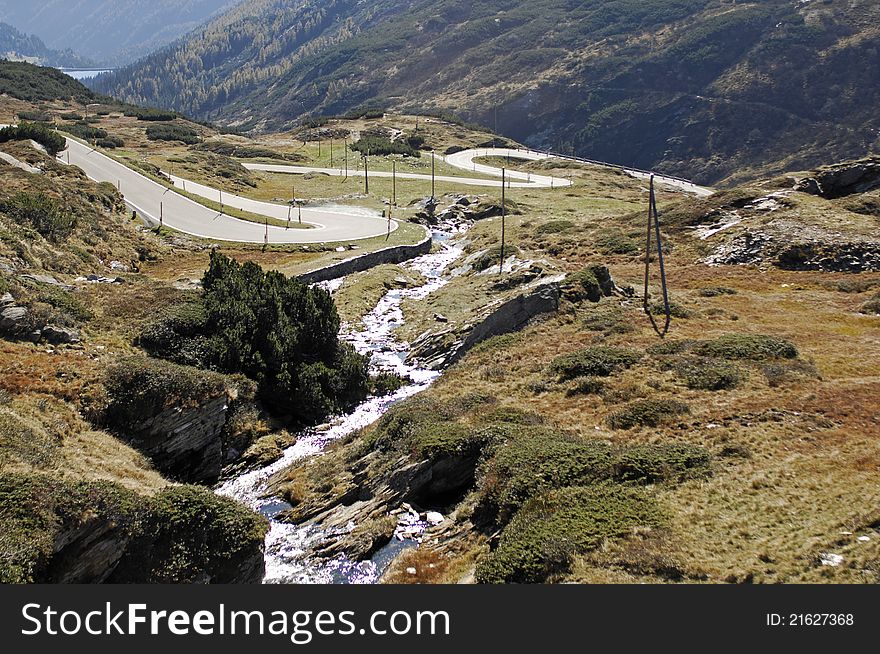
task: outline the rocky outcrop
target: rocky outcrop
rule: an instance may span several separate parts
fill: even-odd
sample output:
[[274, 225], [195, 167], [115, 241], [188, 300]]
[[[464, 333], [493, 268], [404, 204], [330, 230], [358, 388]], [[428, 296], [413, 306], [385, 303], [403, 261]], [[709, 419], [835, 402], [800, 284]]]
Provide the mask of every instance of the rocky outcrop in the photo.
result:
[[880, 157], [870, 157], [862, 160], [842, 163], [817, 170], [809, 177], [804, 178], [798, 181], [795, 190], [816, 195], [829, 199], [839, 198], [858, 193], [862, 193], [880, 188]]
[[103, 583], [112, 574], [123, 555], [130, 539], [129, 531], [123, 528], [116, 522], [100, 516], [90, 516], [84, 521], [58, 533], [53, 546], [54, 551], [44, 576], [44, 581], [48, 583]]
[[418, 361], [426, 367], [437, 370], [452, 364], [459, 359], [470, 349], [479, 343], [491, 337], [516, 331], [523, 328], [527, 323], [537, 316], [557, 311], [559, 306], [561, 277], [540, 280], [510, 299], [489, 304], [481, 316], [474, 320], [462, 325], [423, 335], [413, 343], [409, 359]]
[[175, 480], [199, 483], [212, 483], [219, 478], [223, 464], [223, 429], [226, 422], [228, 398], [224, 395], [205, 401], [202, 405], [191, 408], [172, 407], [143, 422], [127, 439], [131, 444], [150, 458], [158, 470]]

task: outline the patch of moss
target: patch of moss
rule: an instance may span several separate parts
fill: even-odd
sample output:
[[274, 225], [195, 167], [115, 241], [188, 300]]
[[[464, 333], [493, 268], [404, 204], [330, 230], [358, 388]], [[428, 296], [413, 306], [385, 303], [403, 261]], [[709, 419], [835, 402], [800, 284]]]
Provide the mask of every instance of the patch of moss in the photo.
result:
[[610, 255], [615, 254], [625, 255], [637, 253], [640, 249], [640, 241], [618, 229], [612, 228], [598, 231], [593, 235], [593, 240], [597, 248], [601, 253]]
[[798, 357], [798, 351], [794, 344], [785, 339], [768, 335], [731, 333], [703, 343], [696, 348], [697, 353], [705, 356], [729, 359], [738, 359], [761, 360], [776, 358], [793, 359]]
[[583, 320], [583, 326], [587, 331], [600, 332], [606, 335], [631, 333], [635, 329], [627, 311], [622, 307], [616, 304], [607, 304], [603, 303], [595, 306], [591, 306]]
[[566, 276], [563, 292], [565, 298], [572, 302], [580, 302], [587, 299], [591, 302], [599, 302], [603, 296], [603, 292], [595, 273], [590, 268], [586, 268], [570, 274]]
[[600, 346], [586, 348], [574, 353], [557, 357], [551, 364], [550, 369], [563, 381], [585, 376], [591, 376], [606, 377], [622, 369], [629, 368], [640, 360], [642, 355], [634, 350], [624, 348]]
[[725, 287], [706, 287], [698, 290], [698, 294], [702, 297], [716, 297], [726, 295], [733, 295], [737, 294], [737, 290]]
[[628, 429], [639, 426], [656, 427], [671, 422], [681, 415], [688, 414], [690, 410], [687, 404], [672, 399], [645, 399], [633, 402], [627, 405], [620, 410], [609, 415], [607, 422], [612, 429]]
[[574, 556], [596, 549], [607, 539], [624, 538], [636, 529], [656, 528], [665, 523], [665, 517], [655, 501], [641, 489], [614, 485], [601, 485], [588, 487], [573, 487], [548, 491], [531, 500], [515, 517], [502, 534], [497, 548], [478, 563], [475, 579], [480, 583], [542, 583], [553, 575], [569, 571]]
[[604, 393], [606, 389], [605, 382], [599, 378], [591, 376], [585, 376], [574, 379], [574, 385], [568, 388], [566, 392], [567, 396], [571, 397], [579, 395], [600, 395]]

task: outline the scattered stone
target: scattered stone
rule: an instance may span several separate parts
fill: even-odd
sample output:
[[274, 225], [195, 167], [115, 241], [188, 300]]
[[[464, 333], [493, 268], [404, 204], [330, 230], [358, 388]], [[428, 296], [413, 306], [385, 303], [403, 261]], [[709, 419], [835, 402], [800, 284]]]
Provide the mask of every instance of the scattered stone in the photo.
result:
[[819, 554], [819, 560], [822, 566], [827, 566], [836, 567], [843, 563], [844, 559], [842, 555], [834, 553], [823, 553], [825, 552]]
[[433, 317], [435, 321], [444, 323], [448, 322], [448, 318], [447, 317], [443, 315], [438, 313], [434, 313]]
[[346, 247], [344, 246], [340, 246], [334, 249], [337, 252], [344, 252], [346, 251]]
[[19, 276], [22, 279], [33, 281], [44, 284], [59, 286], [65, 286], [55, 278], [51, 276], [47, 275], [35, 274], [23, 274]]
[[115, 261], [111, 261], [109, 266], [111, 270], [115, 271], [124, 272], [129, 272], [131, 267], [119, 261], [113, 260]]
[[868, 542], [870, 541], [870, 537], [868, 536], [861, 536], [857, 539], [861, 542]]
[[418, 570], [414, 567], [407, 567], [406, 569], [406, 573], [410, 575], [416, 575]]
[[0, 296], [0, 307], [4, 308], [14, 304], [15, 301], [11, 293], [8, 292]]

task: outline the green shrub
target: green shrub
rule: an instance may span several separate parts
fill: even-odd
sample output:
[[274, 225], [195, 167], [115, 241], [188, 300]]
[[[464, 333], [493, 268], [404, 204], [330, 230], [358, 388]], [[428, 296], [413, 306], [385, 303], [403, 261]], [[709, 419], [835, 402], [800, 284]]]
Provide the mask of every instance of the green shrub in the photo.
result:
[[627, 235], [619, 229], [613, 228], [598, 231], [592, 238], [598, 250], [604, 254], [619, 254], [623, 255], [636, 253], [641, 249], [640, 241]]
[[0, 210], [17, 222], [29, 225], [45, 238], [51, 241], [58, 241], [70, 235], [76, 227], [78, 223], [77, 217], [66, 209], [56, 200], [40, 192], [19, 192], [9, 198], [0, 200]]
[[664, 340], [646, 349], [647, 353], [653, 356], [671, 355], [678, 354], [691, 350], [700, 344], [700, 341], [689, 339], [673, 340], [668, 341]]
[[565, 281], [563, 292], [565, 296], [569, 301], [576, 303], [585, 300], [592, 302], [599, 302], [603, 296], [603, 291], [595, 274], [589, 267], [567, 275]]
[[505, 443], [496, 448], [493, 457], [481, 466], [479, 492], [481, 505], [495, 524], [505, 524], [526, 501], [540, 491], [575, 485], [588, 485], [612, 477], [614, 468], [613, 451], [607, 443], [580, 439], [546, 428], [508, 429], [496, 433], [494, 440], [504, 437]]
[[[679, 303], [670, 299], [669, 304], [669, 311], [671, 316], [682, 319], [690, 318], [694, 316], [694, 311]], [[652, 315], [658, 316], [665, 315], [666, 308], [662, 299], [659, 299], [649, 304], [649, 309]]]
[[798, 351], [792, 343], [784, 339], [773, 336], [731, 333], [703, 343], [696, 348], [697, 353], [706, 356], [730, 359], [744, 359], [759, 360], [777, 358], [793, 359], [798, 357]]
[[239, 581], [245, 572], [258, 570], [262, 563], [263, 542], [268, 526], [266, 519], [234, 500], [220, 496], [207, 489], [191, 486], [173, 486], [163, 491], [149, 501], [149, 511], [143, 519], [143, 526], [138, 535], [129, 545], [112, 578], [114, 583], [231, 583]]
[[136, 340], [137, 344], [153, 356], [169, 360], [184, 365], [206, 368], [211, 366], [214, 356], [211, 350], [211, 343], [206, 331], [208, 318], [206, 307], [200, 297], [190, 301], [172, 306], [144, 326]]
[[603, 303], [589, 307], [588, 311], [583, 320], [583, 326], [587, 331], [601, 332], [607, 335], [631, 333], [635, 329], [630, 315], [627, 310], [615, 303], [610, 304]]
[[52, 119], [47, 113], [39, 111], [21, 111], [17, 113], [19, 121], [38, 122], [48, 122]]
[[398, 139], [394, 141], [387, 137], [373, 134], [365, 134], [356, 142], [349, 145], [350, 149], [365, 155], [374, 156], [385, 156], [395, 154], [411, 157], [421, 157], [421, 152], [405, 139]]
[[383, 371], [370, 376], [369, 385], [371, 395], [378, 396], [386, 396], [394, 393], [407, 384], [410, 381], [396, 373]]
[[607, 539], [624, 538], [637, 528], [655, 528], [664, 524], [665, 518], [653, 499], [641, 489], [614, 485], [600, 485], [588, 487], [574, 487], [548, 491], [529, 501], [503, 531], [497, 548], [479, 563], [476, 570], [477, 583], [542, 583], [553, 575], [569, 571], [574, 557], [599, 547]]
[[94, 127], [87, 122], [83, 121], [74, 123], [65, 123], [60, 125], [59, 129], [81, 139], [88, 141], [95, 141], [109, 138], [106, 130]]
[[705, 476], [710, 472], [711, 455], [702, 447], [686, 444], [651, 444], [633, 446], [622, 451], [616, 460], [615, 471], [615, 479], [624, 482], [655, 483], [663, 481], [674, 481], [679, 482], [689, 478]]
[[104, 138], [100, 138], [96, 140], [96, 146], [108, 149], [114, 149], [120, 147], [124, 147], [124, 141], [119, 136], [109, 135]]
[[134, 117], [141, 121], [165, 122], [173, 120], [180, 116], [176, 112], [158, 109], [130, 106], [125, 108], [123, 113], [127, 117]]
[[59, 311], [74, 322], [88, 322], [94, 318], [94, 313], [73, 293], [58, 287], [46, 285], [41, 287], [39, 291], [34, 298], [35, 301], [44, 303], [51, 306]]
[[221, 375], [157, 359], [142, 357], [130, 357], [120, 361], [108, 369], [105, 376], [105, 385], [108, 397], [108, 404], [105, 415], [107, 423], [116, 430], [138, 430], [144, 422], [170, 407], [196, 407], [208, 399], [217, 397], [225, 393], [226, 383]]
[[743, 372], [736, 366], [722, 359], [706, 357], [682, 357], [668, 363], [678, 378], [690, 388], [696, 390], [709, 390], [714, 391], [735, 388], [743, 381]]
[[71, 121], [78, 122], [84, 120], [84, 116], [74, 112], [67, 112], [65, 113], [61, 113], [60, 116], [61, 119]]
[[819, 372], [813, 364], [799, 360], [774, 360], [762, 364], [760, 367], [770, 387], [777, 387], [786, 383], [802, 380], [806, 378], [811, 379], [820, 379]]
[[575, 227], [575, 223], [573, 221], [562, 219], [557, 220], [551, 220], [538, 226], [535, 230], [535, 235], [545, 235], [565, 233], [570, 232]]
[[633, 350], [623, 348], [600, 346], [586, 348], [575, 353], [557, 357], [551, 364], [551, 370], [556, 373], [561, 381], [570, 380], [579, 377], [589, 376], [606, 377], [622, 369], [629, 368], [641, 359], [641, 354]]
[[17, 126], [10, 126], [0, 129], [0, 143], [19, 140], [33, 140], [43, 146], [51, 156], [55, 156], [67, 146], [65, 140], [61, 135], [45, 126], [32, 123], [23, 123]]
[[659, 400], [653, 399], [646, 399], [633, 402], [627, 405], [620, 410], [611, 414], [607, 419], [609, 426], [613, 429], [628, 429], [639, 426], [656, 427], [670, 422], [682, 415], [690, 412], [688, 405], [678, 401], [666, 399]]
[[156, 125], [150, 125], [146, 130], [146, 135], [149, 140], [158, 141], [178, 141], [188, 145], [193, 145], [201, 142], [201, 138], [196, 131], [189, 127], [180, 125], [166, 124], [158, 124]]

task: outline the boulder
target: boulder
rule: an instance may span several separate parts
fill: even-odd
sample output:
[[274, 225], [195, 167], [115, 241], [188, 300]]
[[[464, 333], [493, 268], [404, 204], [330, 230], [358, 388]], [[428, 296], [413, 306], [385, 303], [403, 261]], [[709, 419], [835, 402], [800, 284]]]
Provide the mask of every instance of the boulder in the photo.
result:
[[18, 306], [6, 306], [0, 313], [0, 331], [8, 333], [21, 333], [28, 327], [28, 316], [29, 312], [27, 308]]
[[53, 325], [47, 325], [42, 330], [42, 337], [50, 343], [57, 344], [76, 343], [80, 341], [80, 335], [78, 329], [64, 327]]

